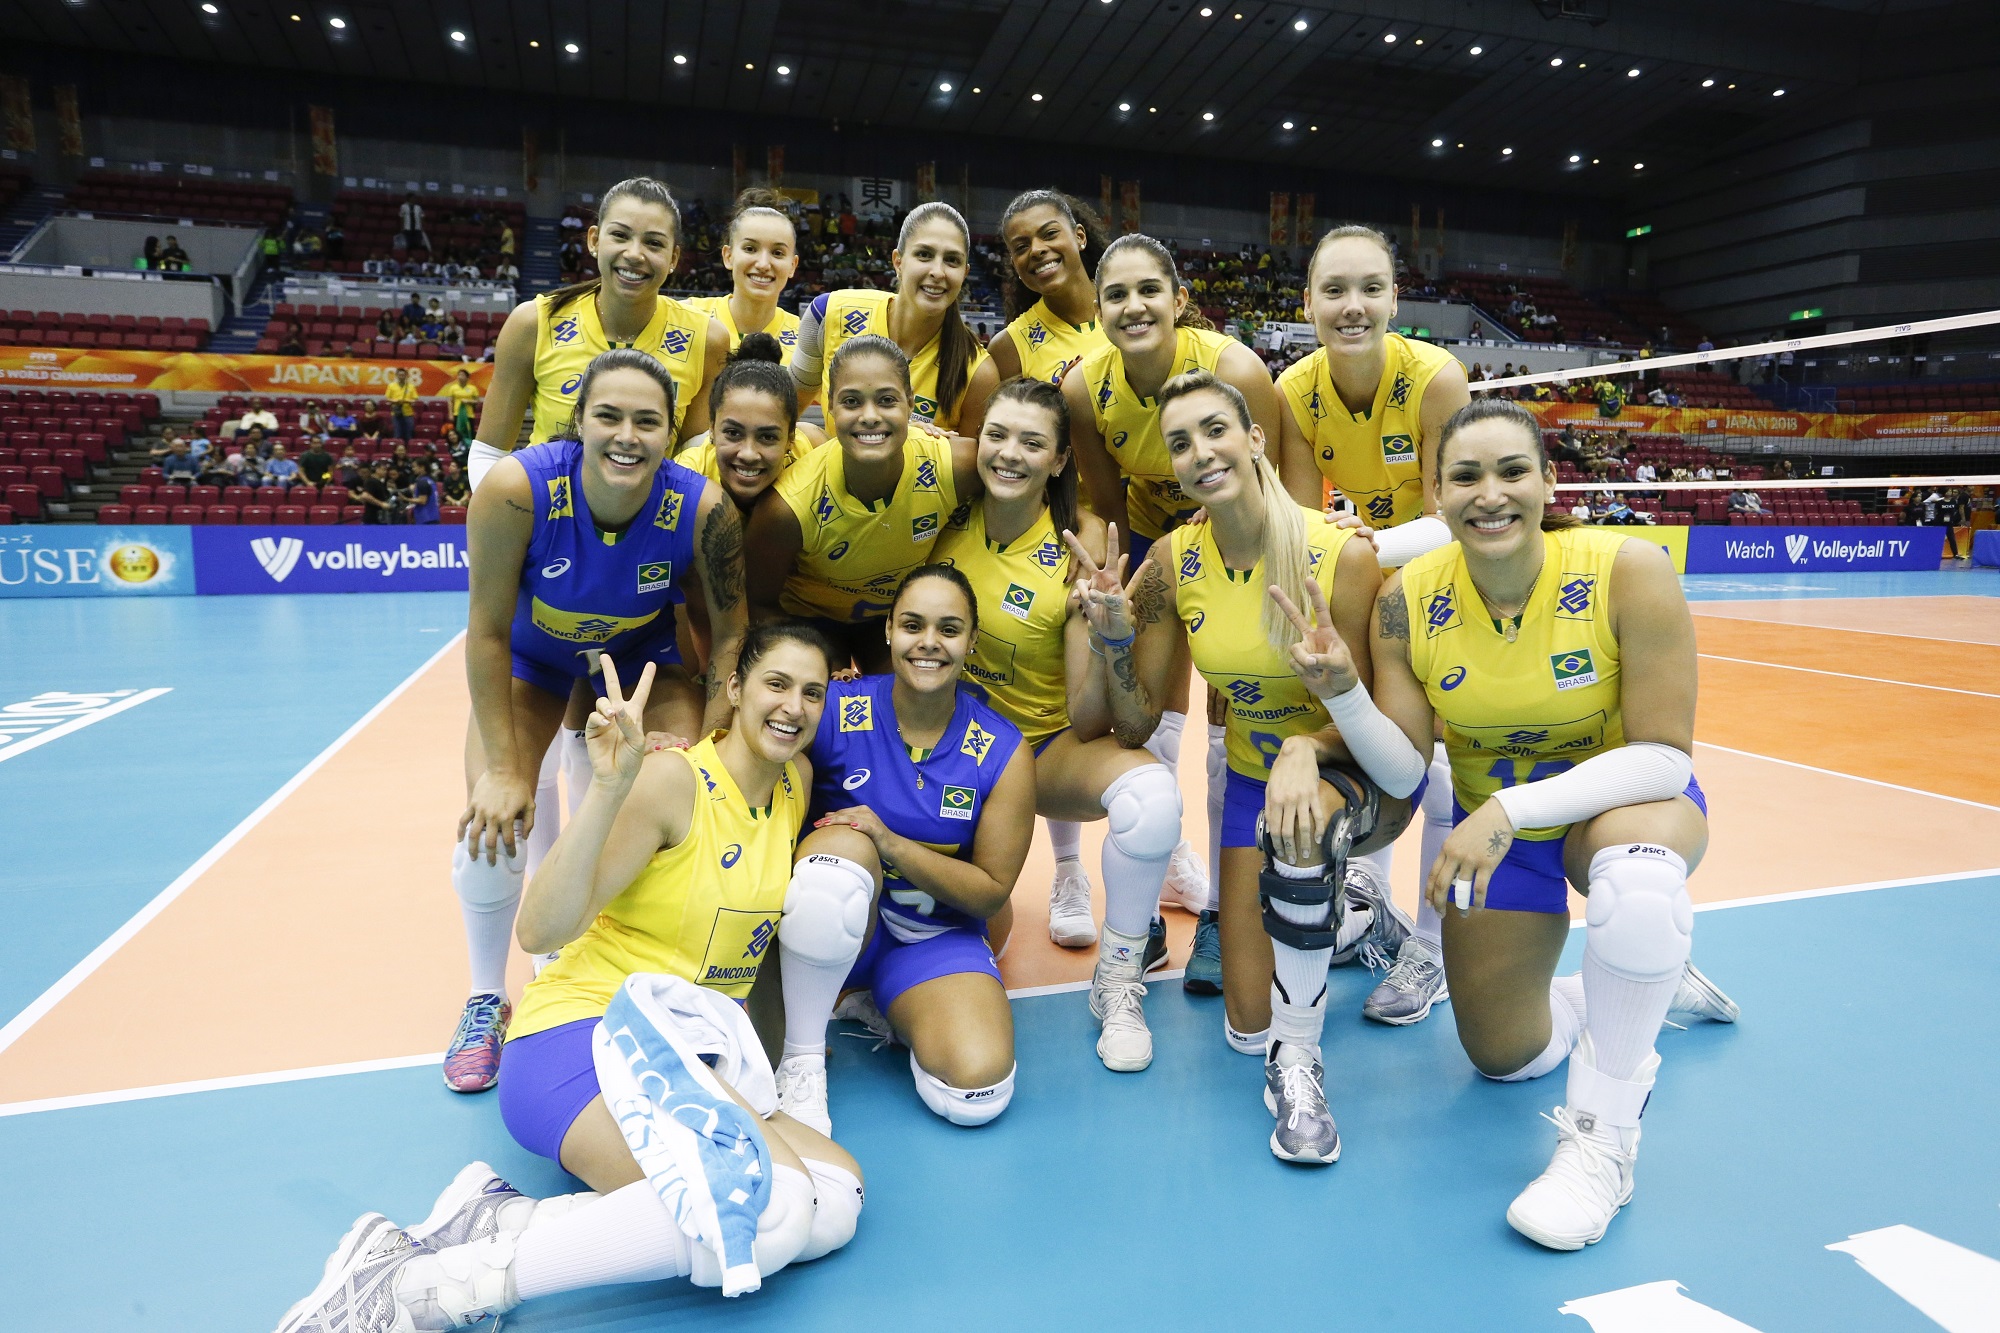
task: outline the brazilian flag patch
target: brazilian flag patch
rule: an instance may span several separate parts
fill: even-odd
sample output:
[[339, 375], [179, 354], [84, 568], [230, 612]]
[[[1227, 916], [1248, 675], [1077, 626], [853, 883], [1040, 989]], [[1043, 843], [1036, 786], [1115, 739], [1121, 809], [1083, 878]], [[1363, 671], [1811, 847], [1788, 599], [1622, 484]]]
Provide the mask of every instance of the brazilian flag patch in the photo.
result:
[[1596, 684], [1598, 680], [1591, 654], [1587, 648], [1552, 655], [1550, 659], [1556, 688], [1560, 691]]
[[1028, 620], [1034, 598], [1033, 591], [1018, 584], [1010, 583], [1004, 593], [1001, 605], [1003, 611], [1023, 621]]
[[972, 819], [976, 793], [973, 788], [947, 785], [943, 788], [939, 814], [942, 819], [968, 821]]
[[1413, 463], [1418, 461], [1418, 447], [1412, 436], [1405, 434], [1387, 434], [1382, 437], [1382, 456], [1384, 464]]
[[671, 588], [673, 569], [670, 560], [640, 564], [637, 570], [637, 592], [641, 594]]
[[939, 514], [932, 512], [913, 517], [911, 526], [913, 542], [921, 542], [935, 538], [939, 531]]

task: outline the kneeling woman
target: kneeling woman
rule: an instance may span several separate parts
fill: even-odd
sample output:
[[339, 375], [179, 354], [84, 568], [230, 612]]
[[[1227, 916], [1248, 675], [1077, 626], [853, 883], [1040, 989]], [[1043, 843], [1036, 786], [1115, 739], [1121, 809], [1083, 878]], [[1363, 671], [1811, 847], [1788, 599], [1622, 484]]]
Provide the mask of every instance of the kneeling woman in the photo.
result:
[[1002, 1113], [1012, 1096], [1014, 1078], [1013, 1021], [988, 932], [1008, 901], [1030, 845], [1035, 807], [1035, 763], [1017, 728], [959, 680], [979, 628], [978, 604], [963, 574], [935, 563], [910, 572], [893, 599], [886, 625], [891, 673], [833, 684], [826, 721], [812, 747], [814, 830], [800, 844], [780, 942], [787, 1033], [778, 1076], [780, 1105], [790, 1116], [829, 1131], [824, 1055], [826, 1026], [844, 989], [866, 989], [898, 1038], [909, 1047], [916, 1089], [927, 1107], [956, 1125], [982, 1125]]
[[1165, 695], [1184, 632], [1196, 668], [1227, 703], [1227, 781], [1222, 812], [1220, 938], [1228, 1038], [1236, 1048], [1265, 1055], [1265, 1103], [1278, 1119], [1269, 1142], [1274, 1155], [1293, 1161], [1328, 1164], [1339, 1157], [1339, 1136], [1324, 1097], [1320, 1041], [1325, 1017], [1327, 968], [1342, 940], [1344, 905], [1351, 896], [1367, 903], [1377, 924], [1396, 917], [1371, 877], [1347, 874], [1347, 857], [1391, 843], [1409, 819], [1409, 803], [1386, 796], [1354, 767], [1340, 731], [1295, 674], [1289, 652], [1300, 633], [1267, 591], [1276, 586], [1295, 604], [1307, 604], [1309, 585], [1334, 608], [1333, 625], [1354, 650], [1364, 649], [1368, 612], [1381, 580], [1369, 545], [1289, 499], [1266, 453], [1267, 439], [1238, 390], [1207, 371], [1194, 371], [1170, 379], [1160, 390], [1160, 430], [1180, 488], [1209, 514], [1207, 523], [1176, 528], [1161, 545], [1164, 562], [1147, 561], [1128, 590], [1088, 587], [1084, 598], [1115, 682], [1142, 692], [1152, 710]]
[[[1660, 1063], [1653, 1042], [1670, 1009], [1733, 1022], [1737, 1008], [1690, 965], [1692, 913], [1685, 882], [1708, 842], [1705, 801], [1690, 764], [1697, 690], [1693, 622], [1669, 560], [1650, 542], [1583, 527], [1553, 511], [1555, 478], [1534, 416], [1509, 401], [1483, 399], [1453, 414], [1440, 436], [1437, 493], [1455, 541], [1407, 564], [1382, 590], [1373, 645], [1373, 699], [1342, 662], [1327, 662], [1324, 692], [1358, 759], [1389, 788], [1418, 782], [1437, 719], [1443, 720], [1457, 818], [1425, 889], [1443, 919], [1444, 964], [1461, 1042], [1479, 1071], [1502, 1081], [1540, 1077], [1568, 1060], [1567, 1105], [1553, 1116], [1560, 1137], [1550, 1168], [1515, 1199], [1506, 1216], [1517, 1231], [1550, 1248], [1575, 1249], [1599, 1239], [1632, 1192], [1640, 1118]], [[1569, 933], [1568, 885], [1589, 895], [1581, 976], [1552, 976]]]
[[[626, 700], [610, 658], [604, 659], [605, 693], [586, 726], [591, 786], [527, 891], [518, 926], [522, 947], [537, 953], [561, 946], [561, 955], [528, 985], [505, 1057], [500, 1112], [519, 1143], [581, 1177], [596, 1193], [538, 1200], [519, 1194], [480, 1164], [461, 1172], [422, 1225], [405, 1232], [375, 1213], [362, 1217], [336, 1252], [319, 1287], [285, 1318], [279, 1333], [372, 1333], [463, 1326], [538, 1296], [601, 1285], [685, 1277], [734, 1293], [788, 1263], [821, 1256], [852, 1238], [862, 1200], [858, 1165], [830, 1140], [773, 1110], [770, 1069], [738, 1003], [756, 976], [737, 965], [770, 933], [785, 903], [787, 870], [812, 778], [802, 754], [818, 726], [828, 685], [827, 647], [809, 627], [772, 624], [751, 633], [727, 689], [733, 724], [686, 750], [649, 748], [642, 725], [655, 667], [649, 663]], [[648, 1055], [667, 1077], [641, 1080], [643, 1167], [619, 1122], [635, 1115], [634, 1099], [599, 1081], [599, 1021], [631, 999], [634, 973], [677, 997]], [[656, 1135], [679, 1109], [682, 1124], [719, 1123], [736, 1131], [737, 1160], [770, 1161], [770, 1175], [720, 1176], [726, 1152], [711, 1158], [705, 1180], [676, 1177], [672, 1212], [657, 1186]], [[737, 1189], [766, 1194], [748, 1250], [729, 1259], [728, 1196]], [[690, 1227], [726, 1241], [691, 1239]]]

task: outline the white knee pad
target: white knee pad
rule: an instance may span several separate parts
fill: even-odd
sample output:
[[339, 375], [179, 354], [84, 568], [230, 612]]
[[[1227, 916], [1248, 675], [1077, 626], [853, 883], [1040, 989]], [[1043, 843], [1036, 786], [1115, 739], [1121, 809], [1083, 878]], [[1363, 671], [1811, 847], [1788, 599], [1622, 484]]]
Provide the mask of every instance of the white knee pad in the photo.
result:
[[810, 964], [829, 967], [852, 961], [858, 956], [865, 934], [874, 885], [867, 871], [856, 862], [826, 854], [813, 854], [796, 864], [788, 889], [778, 935], [783, 949]]
[[524, 860], [520, 852], [510, 857], [502, 847], [497, 863], [489, 864], [484, 855], [472, 855], [462, 840], [454, 848], [451, 877], [454, 890], [463, 906], [476, 911], [495, 912], [511, 908], [519, 902], [523, 890]]
[[952, 1124], [969, 1127], [984, 1125], [998, 1117], [1010, 1103], [1014, 1088], [1017, 1066], [1000, 1082], [985, 1088], [971, 1089], [956, 1088], [931, 1075], [920, 1066], [913, 1051], [910, 1058], [910, 1066], [917, 1091], [927, 1107]]
[[806, 1245], [794, 1262], [814, 1260], [842, 1247], [850, 1241], [856, 1232], [865, 1197], [861, 1181], [842, 1167], [806, 1157], [805, 1163], [811, 1175], [815, 1189], [814, 1217]]
[[[783, 1164], [773, 1163], [772, 1194], [759, 1218], [753, 1253], [760, 1275], [768, 1276], [797, 1260], [806, 1247], [814, 1219], [814, 1189], [811, 1179], [804, 1173]], [[721, 1287], [721, 1269], [713, 1251], [706, 1245], [690, 1239], [691, 1284], [704, 1287]]]
[[1151, 764], [1125, 772], [1104, 791], [1101, 801], [1108, 815], [1108, 838], [1124, 854], [1136, 860], [1155, 860], [1169, 856], [1180, 840], [1182, 804], [1179, 786], [1173, 772], [1161, 764]]
[[1590, 863], [1586, 948], [1598, 964], [1629, 981], [1657, 981], [1679, 976], [1691, 953], [1692, 905], [1686, 887], [1687, 867], [1680, 855], [1657, 844], [1632, 843], [1599, 850]]

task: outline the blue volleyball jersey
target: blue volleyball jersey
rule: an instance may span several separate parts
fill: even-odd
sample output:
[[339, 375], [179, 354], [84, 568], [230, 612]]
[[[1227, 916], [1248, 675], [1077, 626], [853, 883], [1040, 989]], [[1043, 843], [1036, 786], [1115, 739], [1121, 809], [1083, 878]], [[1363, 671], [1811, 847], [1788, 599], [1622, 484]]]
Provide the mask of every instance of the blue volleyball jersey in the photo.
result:
[[510, 637], [514, 654], [583, 676], [600, 651], [617, 655], [638, 644], [675, 639], [673, 602], [681, 600], [691, 568], [698, 508], [707, 480], [670, 460], [662, 464], [645, 505], [622, 534], [603, 534], [592, 521], [581, 484], [582, 446], [575, 440], [557, 439], [515, 450], [512, 456], [527, 470], [535, 511]]
[[[890, 831], [956, 859], [969, 860], [983, 806], [1022, 739], [1020, 731], [967, 686], [959, 686], [953, 716], [928, 759], [913, 761], [899, 730], [892, 703], [893, 675], [878, 675], [829, 685], [825, 715], [810, 749], [814, 775], [810, 819], [849, 806], [868, 805]], [[904, 942], [928, 938], [956, 925], [984, 931], [986, 923], [907, 884], [887, 863], [881, 907], [883, 925]]]

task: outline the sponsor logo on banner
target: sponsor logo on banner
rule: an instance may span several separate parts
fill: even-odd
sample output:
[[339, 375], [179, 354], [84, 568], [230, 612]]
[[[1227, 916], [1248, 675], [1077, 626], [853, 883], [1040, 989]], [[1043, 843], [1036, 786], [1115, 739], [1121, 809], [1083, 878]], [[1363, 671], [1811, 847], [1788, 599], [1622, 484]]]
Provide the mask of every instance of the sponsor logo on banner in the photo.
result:
[[468, 585], [469, 556], [463, 527], [336, 527], [261, 531], [255, 528], [197, 527], [183, 530], [192, 546], [195, 591], [205, 594], [301, 593], [379, 591], [464, 591]]
[[282, 583], [294, 568], [304, 548], [304, 541], [290, 536], [275, 540], [268, 537], [259, 537], [251, 542], [252, 551], [262, 568], [276, 581]]
[[40, 597], [186, 595], [195, 593], [194, 563], [188, 527], [75, 527], [67, 525], [25, 525], [0, 530], [0, 597]]
[[1687, 570], [1691, 573], [1732, 573], [1754, 571], [1878, 571], [1935, 569], [1939, 566], [1946, 529], [1939, 527], [1901, 527], [1890, 529], [1869, 527], [1750, 528], [1717, 526], [1691, 528], [1688, 539]]

